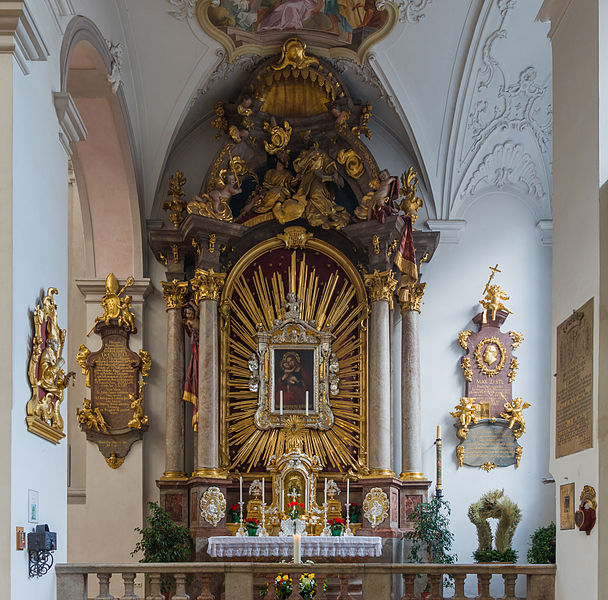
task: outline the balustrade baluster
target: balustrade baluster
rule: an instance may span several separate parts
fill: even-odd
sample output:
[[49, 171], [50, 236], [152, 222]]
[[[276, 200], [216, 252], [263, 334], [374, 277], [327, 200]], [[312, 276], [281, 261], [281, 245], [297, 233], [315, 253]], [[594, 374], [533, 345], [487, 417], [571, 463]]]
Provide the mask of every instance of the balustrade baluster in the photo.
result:
[[97, 576], [99, 584], [99, 594], [97, 595], [95, 600], [115, 600], [113, 596], [109, 593], [109, 584], [112, 573], [98, 573]]
[[434, 574], [429, 576], [431, 591], [431, 600], [443, 600], [443, 575], [436, 575]]
[[146, 600], [163, 600], [163, 597], [161, 593], [161, 575], [158, 573], [153, 573], [149, 575], [150, 581], [150, 594], [146, 598]]
[[340, 591], [337, 600], [353, 600], [349, 593], [349, 589], [350, 579], [348, 575], [339, 574], [338, 576], [340, 583]]
[[317, 600], [327, 600], [327, 591], [323, 588], [325, 588], [324, 583], [328, 577], [324, 574], [317, 574], [316, 577], [316, 596], [315, 596]]
[[476, 600], [493, 600], [490, 594], [490, 583], [492, 575], [490, 574], [477, 574], [478, 584], [478, 596]]
[[211, 576], [208, 574], [201, 574], [201, 593], [196, 600], [215, 600], [214, 596], [211, 592]]
[[275, 600], [279, 597], [276, 595], [275, 582], [275, 577], [277, 576], [271, 575], [266, 575], [267, 581], [267, 592], [265, 596], [264, 595], [264, 600]]
[[136, 574], [134, 573], [122, 573], [123, 582], [124, 588], [124, 594], [121, 598], [121, 600], [139, 600], [134, 590], [134, 582]]
[[403, 574], [404, 588], [404, 595], [400, 600], [417, 600], [414, 592], [416, 577], [416, 575]]
[[453, 574], [455, 593], [451, 600], [467, 600], [464, 590], [465, 585], [466, 575], [458, 574], [454, 575]]
[[504, 581], [505, 591], [504, 597], [500, 600], [517, 600], [515, 593], [515, 587], [517, 578], [517, 574], [503, 574], [502, 576]]
[[172, 600], [190, 600], [188, 594], [187, 596], [185, 588], [186, 584], [186, 575], [178, 573], [174, 575], [176, 586], [176, 593], [172, 596]]
[[301, 572], [293, 572], [289, 574], [292, 579], [292, 591], [287, 600], [302, 600], [302, 596], [300, 595], [299, 580]]

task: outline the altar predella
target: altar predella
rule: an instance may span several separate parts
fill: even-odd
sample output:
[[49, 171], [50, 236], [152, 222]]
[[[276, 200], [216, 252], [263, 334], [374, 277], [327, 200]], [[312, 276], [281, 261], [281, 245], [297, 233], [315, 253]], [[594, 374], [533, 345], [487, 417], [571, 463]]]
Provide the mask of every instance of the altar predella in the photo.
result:
[[[381, 168], [365, 144], [373, 108], [370, 103], [353, 99], [338, 73], [324, 59], [308, 54], [304, 41], [292, 37], [284, 42], [280, 53], [262, 62], [236, 96], [217, 103], [212, 124], [221, 145], [194, 198], [185, 198], [184, 185], [195, 174], [176, 172], [170, 177], [165, 205], [171, 223], [149, 230], [149, 243], [166, 268], [166, 281], [162, 282], [168, 320], [165, 472], [160, 479], [161, 503], [175, 520], [195, 531], [198, 558], [206, 556], [205, 538], [256, 530], [258, 536], [287, 534], [323, 535], [343, 517], [342, 533], [392, 538], [410, 527], [407, 517], [416, 504], [426, 499], [429, 483], [421, 469], [418, 319], [425, 286], [417, 277], [421, 259], [431, 260], [439, 234], [412, 229], [421, 205], [414, 168], [405, 168], [400, 177]], [[396, 299], [402, 310], [404, 345], [400, 359], [408, 366], [401, 392], [403, 427], [402, 474], [391, 471], [391, 380], [390, 313]], [[185, 470], [186, 428], [194, 429], [194, 463], [190, 476]], [[184, 423], [184, 400], [192, 409], [192, 421]], [[188, 339], [191, 352], [183, 352]]]

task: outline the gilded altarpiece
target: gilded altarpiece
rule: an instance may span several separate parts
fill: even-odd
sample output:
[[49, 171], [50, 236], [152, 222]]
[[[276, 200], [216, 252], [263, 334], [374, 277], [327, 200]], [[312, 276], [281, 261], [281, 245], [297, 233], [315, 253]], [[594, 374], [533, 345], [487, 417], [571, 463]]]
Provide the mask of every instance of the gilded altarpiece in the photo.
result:
[[[263, 472], [271, 457], [284, 454], [286, 441], [285, 427], [297, 422], [304, 427], [303, 451], [310, 456], [318, 456], [327, 471], [352, 471], [362, 474], [366, 472], [366, 377], [367, 317], [368, 307], [363, 281], [350, 262], [335, 248], [317, 239], [308, 240], [304, 248], [287, 248], [284, 241], [275, 237], [253, 248], [232, 270], [226, 281], [222, 303], [223, 322], [221, 335], [223, 427], [221, 437], [225, 467], [237, 470]], [[316, 349], [309, 339], [302, 343], [291, 339], [267, 355], [268, 386], [261, 385], [265, 397], [260, 400], [260, 390], [251, 384], [252, 376], [251, 359], [259, 360], [259, 338], [286, 319], [286, 298], [291, 297], [295, 302], [298, 318], [326, 338], [325, 359], [321, 345]], [[280, 405], [280, 356], [286, 357], [286, 352], [295, 352], [303, 357], [303, 377], [311, 382], [308, 411], [304, 394], [302, 403], [289, 407], [286, 394], [282, 412]], [[329, 369], [339, 372], [339, 388], [331, 390]], [[312, 373], [306, 374], [305, 353], [311, 352]], [[323, 389], [322, 380], [328, 383], [327, 389]]]

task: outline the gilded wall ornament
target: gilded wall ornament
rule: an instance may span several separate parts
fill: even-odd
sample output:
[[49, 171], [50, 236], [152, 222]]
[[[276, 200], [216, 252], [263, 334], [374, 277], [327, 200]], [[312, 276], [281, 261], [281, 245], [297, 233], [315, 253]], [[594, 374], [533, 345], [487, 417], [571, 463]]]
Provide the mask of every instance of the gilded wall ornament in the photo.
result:
[[389, 509], [389, 502], [387, 494], [380, 488], [376, 487], [371, 489], [366, 495], [363, 502], [363, 510], [365, 518], [368, 520], [372, 527], [375, 527], [379, 525], [387, 518]]
[[524, 402], [522, 398], [520, 397], [514, 399], [510, 402], [506, 402], [504, 405], [504, 411], [500, 416], [509, 422], [509, 429], [512, 429], [517, 439], [523, 435], [526, 431], [525, 424], [525, 419], [523, 413], [524, 410], [530, 407], [529, 402]]
[[473, 372], [471, 368], [471, 364], [470, 359], [469, 357], [463, 357], [461, 363], [462, 370], [466, 381], [471, 382], [473, 377]]
[[201, 515], [204, 519], [214, 527], [225, 517], [226, 501], [224, 496], [218, 487], [209, 487], [204, 493], [199, 503]]
[[476, 346], [474, 354], [479, 370], [485, 375], [489, 377], [493, 377], [499, 373], [504, 367], [507, 357], [507, 352], [504, 346], [498, 337], [493, 336], [482, 339]]
[[33, 313], [34, 333], [28, 369], [28, 377], [32, 391], [32, 395], [26, 406], [26, 423], [29, 431], [54, 443], [58, 443], [64, 436], [64, 422], [60, 411], [65, 389], [75, 376], [74, 372], [65, 373], [62, 367], [64, 362], [62, 354], [65, 341], [66, 331], [58, 326], [57, 307], [53, 297], [59, 292], [55, 287], [49, 287], [40, 306], [36, 306]]
[[496, 464], [493, 462], [487, 462], [480, 466], [480, 468], [483, 470], [487, 472], [489, 472], [495, 468], [496, 468]]
[[117, 321], [119, 327], [125, 327], [126, 330], [132, 333], [136, 333], [135, 322], [135, 316], [131, 311], [132, 298], [128, 294], [121, 298], [121, 296], [127, 288], [134, 285], [134, 277], [128, 277], [124, 286], [119, 289], [119, 284], [117, 278], [113, 273], [109, 273], [106, 279], [105, 286], [106, 291], [101, 300], [101, 305], [104, 310], [103, 315], [96, 317], [95, 323], [103, 322], [105, 325], [109, 325], [111, 321]]
[[363, 162], [360, 156], [352, 149], [342, 149], [338, 153], [337, 158], [337, 162], [344, 165], [347, 173], [351, 178], [358, 179], [363, 175], [365, 171]]
[[268, 154], [273, 155], [285, 150], [290, 141], [292, 132], [292, 128], [288, 121], [284, 121], [282, 126], [278, 125], [275, 123], [264, 122], [264, 130], [270, 135], [270, 141], [264, 141], [264, 148]]
[[196, 269], [194, 278], [190, 281], [194, 294], [194, 299], [197, 304], [204, 300], [210, 300], [219, 301], [224, 282], [226, 275], [225, 273], [215, 273], [212, 267], [210, 270]]
[[489, 310], [490, 312], [492, 320], [496, 320], [496, 316], [499, 309], [511, 315], [512, 311], [505, 306], [504, 301], [509, 300], [509, 297], [506, 293], [499, 285], [491, 283], [496, 274], [502, 272], [498, 268], [498, 263], [493, 267], [489, 267], [492, 272], [484, 289], [484, 297], [479, 302], [483, 308], [483, 323], [487, 323], [487, 315]]
[[423, 203], [422, 199], [417, 195], [417, 189], [418, 179], [417, 174], [412, 166], [408, 171], [402, 174], [401, 181], [401, 192], [403, 195], [399, 208], [405, 212], [405, 215], [410, 217], [413, 225], [418, 217], [418, 210], [422, 207]]
[[512, 357], [511, 360], [510, 365], [510, 369], [508, 374], [508, 378], [509, 382], [513, 382], [516, 377], [516, 374], [519, 367], [519, 363], [518, 363], [517, 359]]
[[312, 238], [314, 237], [313, 233], [309, 233], [304, 227], [294, 226], [284, 228], [283, 233], [277, 234], [277, 238], [283, 241], [287, 249], [302, 249], [306, 247], [306, 243]]
[[460, 345], [464, 350], [468, 350], [468, 339], [472, 332], [471, 330], [463, 330], [465, 331], [461, 331], [458, 335], [458, 342]]
[[187, 281], [181, 281], [174, 279], [169, 282], [161, 281], [161, 285], [164, 299], [166, 303], [166, 311], [180, 309], [184, 304], [189, 293]]
[[510, 331], [508, 332], [512, 340], [512, 348], [513, 350], [517, 349], [520, 344], [524, 341], [524, 337], [522, 333], [515, 331]]
[[391, 270], [380, 272], [376, 270], [371, 274], [365, 274], [364, 277], [365, 284], [368, 290], [370, 302], [383, 301], [389, 302], [392, 308], [393, 296], [397, 283]]

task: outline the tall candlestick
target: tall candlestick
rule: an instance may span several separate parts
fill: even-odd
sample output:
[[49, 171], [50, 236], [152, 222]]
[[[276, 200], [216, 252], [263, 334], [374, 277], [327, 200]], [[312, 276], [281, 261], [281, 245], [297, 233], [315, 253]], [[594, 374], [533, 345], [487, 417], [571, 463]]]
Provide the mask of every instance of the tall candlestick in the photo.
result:
[[350, 504], [349, 499], [349, 487], [350, 481], [351, 480], [347, 479], [347, 493], [346, 504], [348, 505]]
[[436, 450], [436, 496], [441, 498], [442, 494], [442, 446], [441, 431], [441, 427], [439, 424], [437, 427]]
[[262, 486], [261, 484], [262, 492], [262, 504], [266, 503], [265, 502], [265, 481], [263, 476], [262, 481]]
[[307, 389], [305, 394], [306, 410], [306, 416], [309, 416], [309, 393]]
[[243, 500], [242, 485], [243, 483], [242, 476], [240, 476], [240, 501], [242, 504]]
[[328, 503], [327, 502], [327, 477], [325, 478], [324, 495], [324, 504]]
[[294, 534], [294, 540], [293, 538], [294, 546], [294, 563], [298, 564], [301, 563], [301, 535], [299, 534]]
[[280, 414], [282, 417], [283, 413], [283, 392], [281, 389], [280, 394]]
[[281, 511], [284, 511], [285, 509], [285, 491], [283, 488], [282, 493], [282, 498]]

